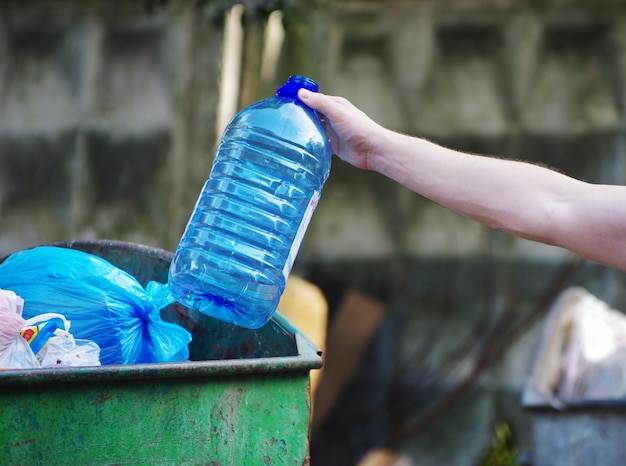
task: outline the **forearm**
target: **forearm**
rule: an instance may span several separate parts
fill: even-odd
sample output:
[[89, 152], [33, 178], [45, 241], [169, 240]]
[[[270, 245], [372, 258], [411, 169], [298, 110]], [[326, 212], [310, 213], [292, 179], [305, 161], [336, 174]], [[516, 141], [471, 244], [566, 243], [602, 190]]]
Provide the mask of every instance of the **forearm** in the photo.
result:
[[522, 237], [552, 244], [556, 241], [562, 208], [571, 205], [572, 199], [584, 183], [548, 169], [528, 163], [462, 153], [429, 142], [421, 139], [385, 131], [380, 147], [370, 159], [371, 168], [391, 178], [412, 190], [464, 216], [482, 223], [491, 228], [499, 229]]

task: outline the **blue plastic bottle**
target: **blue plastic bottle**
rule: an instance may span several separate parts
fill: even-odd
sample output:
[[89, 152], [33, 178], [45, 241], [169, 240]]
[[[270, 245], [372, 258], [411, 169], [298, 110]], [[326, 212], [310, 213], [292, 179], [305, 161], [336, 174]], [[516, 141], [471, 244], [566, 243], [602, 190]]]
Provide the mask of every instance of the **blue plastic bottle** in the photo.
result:
[[310, 219], [330, 170], [331, 154], [328, 140], [319, 116], [296, 97], [300, 88], [318, 91], [318, 84], [304, 76], [292, 76], [277, 91], [275, 96], [262, 100], [240, 111], [227, 126], [220, 142], [210, 175], [201, 193], [175, 254], [169, 270], [169, 286], [174, 297], [182, 304], [208, 315], [249, 328], [259, 328], [269, 321], [276, 309]]

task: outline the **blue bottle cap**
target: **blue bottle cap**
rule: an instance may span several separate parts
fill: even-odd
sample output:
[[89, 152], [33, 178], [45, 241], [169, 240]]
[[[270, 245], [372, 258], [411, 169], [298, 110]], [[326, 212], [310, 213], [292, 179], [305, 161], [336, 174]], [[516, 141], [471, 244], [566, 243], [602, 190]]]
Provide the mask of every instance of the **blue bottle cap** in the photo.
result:
[[299, 89], [304, 88], [313, 92], [318, 92], [319, 86], [316, 82], [309, 78], [304, 76], [298, 75], [291, 75], [288, 79], [286, 83], [281, 86], [277, 91], [277, 95], [292, 98], [297, 98], [297, 93]]

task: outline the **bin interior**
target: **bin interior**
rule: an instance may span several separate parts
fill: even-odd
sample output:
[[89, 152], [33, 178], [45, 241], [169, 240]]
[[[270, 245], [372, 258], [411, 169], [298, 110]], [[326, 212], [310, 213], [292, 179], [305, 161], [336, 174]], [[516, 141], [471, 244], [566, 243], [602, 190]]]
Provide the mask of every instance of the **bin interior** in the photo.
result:
[[[278, 314], [263, 327], [255, 330], [248, 329], [207, 316], [197, 311], [176, 303], [162, 309], [162, 319], [181, 325], [191, 332], [192, 338], [189, 348], [191, 361], [243, 359], [297, 356], [298, 350], [294, 330], [286, 320]], [[160, 249], [133, 243], [114, 241], [100, 241], [77, 240], [57, 243], [53, 245], [80, 250], [103, 258], [133, 276], [145, 287], [149, 281], [167, 282], [168, 269], [174, 253]]]
[[[241, 359], [250, 360], [265, 358], [299, 358], [298, 364], [309, 365], [308, 369], [316, 369], [321, 367], [321, 355], [319, 350], [284, 317], [278, 311], [266, 325], [258, 329], [248, 329], [207, 316], [193, 309], [175, 303], [161, 310], [163, 320], [183, 326], [192, 334], [192, 340], [189, 346], [190, 361], [211, 361]], [[50, 244], [54, 246], [69, 248], [89, 253], [102, 258], [133, 276], [145, 287], [149, 281], [167, 282], [169, 266], [174, 254], [165, 250], [135, 243], [109, 240], [73, 240]], [[0, 258], [1, 264], [6, 258]]]

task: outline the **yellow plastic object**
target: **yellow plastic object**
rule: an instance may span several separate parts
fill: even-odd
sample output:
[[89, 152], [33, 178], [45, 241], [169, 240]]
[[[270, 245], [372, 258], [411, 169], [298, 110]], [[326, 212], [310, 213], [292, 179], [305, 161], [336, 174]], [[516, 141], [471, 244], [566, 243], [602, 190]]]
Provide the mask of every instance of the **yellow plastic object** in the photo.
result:
[[[312, 283], [292, 274], [288, 279], [285, 289], [278, 306], [278, 311], [286, 318], [324, 353], [326, 342], [326, 333], [328, 317], [328, 305], [325, 297], [321, 289]], [[322, 368], [316, 370], [312, 370], [310, 374], [311, 380], [311, 393], [312, 399], [322, 376]]]

